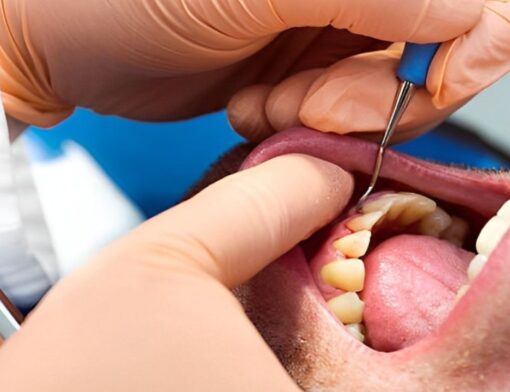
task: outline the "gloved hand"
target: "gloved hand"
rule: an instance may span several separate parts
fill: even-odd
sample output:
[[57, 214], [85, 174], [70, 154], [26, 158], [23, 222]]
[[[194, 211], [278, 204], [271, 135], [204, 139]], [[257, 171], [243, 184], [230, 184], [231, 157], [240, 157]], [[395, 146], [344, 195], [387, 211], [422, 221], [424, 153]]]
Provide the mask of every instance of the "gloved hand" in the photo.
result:
[[25, 322], [21, 330], [7, 341], [0, 351], [0, 390], [21, 392], [140, 391], [242, 391], [248, 389], [256, 391], [294, 391], [298, 389], [245, 315], [243, 309], [229, 290], [247, 280], [274, 260], [336, 216], [349, 200], [353, 187], [352, 176], [339, 167], [316, 158], [297, 154], [279, 157], [221, 180], [187, 201], [149, 221], [105, 250], [90, 263], [57, 285]]
[[[262, 83], [273, 84], [298, 71], [325, 67], [344, 57], [385, 47], [379, 40], [424, 42], [449, 40], [465, 32], [478, 22], [484, 0], [266, 0], [74, 0], [48, 0], [42, 1], [2, 0], [0, 25], [0, 84], [8, 114], [31, 125], [50, 126], [68, 116], [76, 105], [91, 108], [99, 112], [146, 120], [170, 120], [188, 117], [222, 108], [236, 91], [251, 84]], [[341, 130], [378, 127], [380, 122], [372, 120], [384, 105], [366, 98], [374, 94], [384, 96], [383, 102], [388, 102], [393, 92], [393, 81], [389, 75], [394, 63], [383, 53], [380, 59], [371, 55], [351, 66], [339, 64], [314, 83], [315, 94], [307, 98], [301, 116], [308, 124], [324, 130], [341, 122]], [[294, 110], [318, 72], [297, 76], [298, 86], [293, 88], [296, 97], [283, 96], [283, 100]], [[288, 107], [279, 116], [269, 107], [269, 119], [276, 129], [289, 122]], [[459, 93], [446, 84], [439, 102], [458, 103]], [[343, 108], [335, 114], [318, 111], [319, 101], [335, 111], [331, 101], [323, 96], [338, 98], [335, 102]], [[349, 86], [364, 87], [352, 103], [342, 105], [353, 91]], [[233, 125], [239, 125], [243, 118], [233, 107]], [[339, 73], [345, 78], [339, 83], [325, 83]], [[491, 40], [498, 39], [504, 45], [502, 36], [490, 34]], [[460, 52], [473, 51], [473, 46], [467, 44]], [[471, 65], [468, 72], [478, 71], [478, 65]], [[344, 122], [346, 106], [352, 111]], [[375, 73], [383, 78], [374, 83]], [[290, 29], [296, 27], [315, 27], [311, 29]], [[342, 69], [355, 71], [349, 76]], [[426, 114], [433, 110], [428, 102]], [[333, 88], [334, 94], [322, 94]], [[368, 119], [354, 127], [366, 115]], [[444, 84], [438, 81], [437, 90]], [[361, 34], [375, 39], [350, 34]], [[350, 31], [340, 31], [326, 26]]]
[[[395, 74], [403, 45], [393, 45], [386, 50], [364, 53], [341, 60], [327, 68], [319, 68], [295, 74], [276, 85], [258, 85], [247, 88], [236, 95], [229, 104], [229, 114], [233, 125], [240, 133], [253, 140], [269, 133], [261, 129], [281, 130], [302, 124], [323, 131], [341, 133], [382, 131], [386, 125], [398, 86]], [[442, 45], [434, 59], [428, 76], [426, 89], [418, 89], [397, 130], [417, 133], [432, 128], [475, 95], [510, 71], [510, 2], [506, 0], [489, 0], [484, 3], [482, 17], [473, 29]], [[456, 18], [456, 13], [464, 5], [445, 1], [430, 4], [444, 14], [438, 22], [425, 17], [421, 25], [421, 40], [444, 42], [450, 32], [447, 25], [449, 17]], [[379, 31], [399, 31], [402, 27], [401, 14], [386, 18], [384, 13], [377, 22]], [[417, 41], [416, 37], [402, 34], [393, 34], [390, 39]], [[432, 37], [431, 30], [438, 30], [436, 36]], [[388, 4], [383, 1], [379, 4], [384, 7]], [[442, 28], [446, 32], [439, 38]], [[402, 6], [412, 2], [401, 2]], [[367, 6], [365, 2], [357, 2]]]

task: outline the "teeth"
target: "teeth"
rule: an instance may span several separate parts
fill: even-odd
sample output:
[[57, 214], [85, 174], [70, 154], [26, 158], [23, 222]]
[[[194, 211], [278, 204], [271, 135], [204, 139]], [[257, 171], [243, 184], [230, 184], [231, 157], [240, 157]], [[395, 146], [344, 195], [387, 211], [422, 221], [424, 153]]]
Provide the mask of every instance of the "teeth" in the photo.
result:
[[468, 223], [464, 220], [460, 218], [455, 216], [451, 216], [452, 222], [449, 227], [440, 234], [440, 238], [444, 239], [459, 247], [462, 247], [465, 239], [469, 232], [469, 227]]
[[476, 248], [478, 253], [482, 255], [489, 256], [492, 251], [493, 250], [510, 227], [510, 221], [507, 219], [500, 216], [495, 216], [490, 219], [482, 229], [480, 233], [476, 242]]
[[505, 218], [508, 220], [510, 220], [510, 200], [509, 200], [502, 205], [497, 213], [498, 216]]
[[470, 285], [466, 284], [460, 287], [456, 295], [456, 299], [457, 301], [461, 299], [459, 298], [462, 298], [468, 290]]
[[327, 264], [322, 268], [320, 273], [323, 280], [326, 284], [345, 291], [362, 291], [364, 284], [365, 272], [365, 268], [362, 260], [358, 259], [346, 259], [342, 260], [338, 260]]
[[468, 269], [467, 274], [468, 272], [468, 277], [470, 281], [474, 280], [477, 275], [478, 275], [485, 265], [487, 261], [487, 257], [479, 254], [474, 257], [470, 263]]
[[376, 223], [383, 217], [384, 213], [380, 211], [364, 214], [356, 217], [347, 222], [346, 225], [351, 231], [356, 232], [364, 230], [371, 230]]
[[411, 193], [402, 192], [398, 193], [386, 194], [375, 200], [367, 203], [363, 205], [362, 211], [366, 214], [379, 212], [385, 215], [386, 219], [391, 221], [400, 218], [399, 221], [401, 225], [409, 225], [417, 221], [427, 215], [433, 213], [436, 208], [436, 203], [432, 200], [422, 195]]
[[339, 239], [333, 243], [333, 246], [345, 256], [351, 258], [358, 258], [365, 255], [368, 249], [370, 242], [371, 236], [371, 232], [368, 230], [362, 230], [346, 236]]
[[362, 210], [363, 213], [369, 213], [373, 212], [380, 211], [384, 213], [387, 213], [393, 205], [395, 201], [398, 197], [397, 194], [387, 194], [380, 197], [373, 201], [368, 202], [363, 205]]
[[[498, 244], [503, 236], [510, 228], [510, 200], [502, 205], [495, 216], [490, 219], [481, 230], [476, 242], [476, 249], [478, 253], [471, 261], [468, 268], [467, 273], [469, 281], [473, 281], [480, 273], [485, 266], [488, 260], [488, 257]], [[459, 290], [457, 294], [457, 298], [461, 298], [468, 289], [468, 285], [464, 285]]]
[[426, 216], [420, 221], [419, 225], [419, 229], [420, 233], [436, 237], [440, 236], [438, 235], [451, 225], [452, 221], [451, 217], [441, 208], [437, 207], [434, 212]]
[[364, 342], [365, 337], [364, 334], [364, 329], [362, 324], [357, 323], [355, 324], [349, 324], [345, 326], [346, 330], [355, 338], [361, 342]]
[[409, 193], [400, 193], [396, 195], [395, 200], [391, 209], [387, 215], [387, 219], [391, 221], [396, 220], [408, 206], [412, 203], [415, 198], [415, 194]]
[[399, 217], [399, 223], [404, 226], [409, 225], [413, 223], [434, 212], [436, 208], [436, 203], [432, 200], [426, 197], [421, 195], [412, 195], [414, 196], [411, 200], [407, 202], [406, 207], [402, 212]]
[[359, 297], [356, 293], [349, 292], [333, 298], [328, 301], [328, 305], [332, 311], [340, 321], [344, 324], [353, 324], [361, 322], [364, 308], [364, 303]]

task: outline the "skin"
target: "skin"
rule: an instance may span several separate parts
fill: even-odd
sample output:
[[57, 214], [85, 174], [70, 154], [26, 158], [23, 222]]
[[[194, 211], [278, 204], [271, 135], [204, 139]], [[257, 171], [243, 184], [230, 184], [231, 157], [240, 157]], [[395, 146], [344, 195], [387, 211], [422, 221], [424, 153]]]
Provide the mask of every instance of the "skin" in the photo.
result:
[[[6, 342], [0, 351], [0, 390], [5, 391], [141, 391], [195, 390], [238, 391], [249, 385], [255, 390], [297, 391], [297, 387], [249, 320], [230, 290], [246, 281], [274, 260], [327, 223], [345, 207], [354, 187], [352, 177], [336, 165], [304, 155], [296, 154], [274, 159], [254, 168], [223, 178], [188, 200], [145, 223], [124, 238], [109, 246], [77, 272], [57, 284], [25, 321], [21, 330]], [[289, 170], [296, 170], [300, 175], [288, 176]]]
[[[502, 305], [484, 303], [484, 297], [461, 304], [462, 316], [452, 315], [458, 322], [454, 328], [447, 329], [441, 340], [430, 344], [424, 353], [417, 348], [406, 357], [404, 352], [393, 357], [388, 357], [368, 350], [352, 340], [346, 339], [336, 321], [324, 308], [320, 293], [310, 289], [314, 284], [302, 279], [308, 272], [307, 263], [299, 252], [294, 250], [266, 268], [246, 284], [238, 287], [234, 291], [251, 320], [294, 380], [306, 391], [330, 391], [391, 390], [397, 382], [401, 391], [505, 391], [510, 383], [506, 370], [510, 360], [507, 349], [510, 344], [510, 334], [506, 323], [499, 319], [506, 311], [501, 307], [494, 311], [490, 308]], [[221, 159], [197, 185], [196, 190], [236, 169], [244, 156], [248, 154], [250, 147], [244, 146], [234, 150]], [[481, 277], [481, 282], [490, 285], [492, 295], [504, 298], [510, 295], [510, 288], [503, 277], [505, 273], [493, 264], [493, 275]], [[510, 233], [497, 253], [502, 265], [506, 265], [506, 256], [510, 251]]]
[[[383, 127], [394, 91], [395, 51], [377, 53], [382, 41], [447, 42], [444, 47], [453, 48], [469, 38], [469, 31], [481, 22], [480, 32], [499, 26], [488, 35], [481, 33], [454, 57], [463, 59], [448, 73], [451, 50], [443, 49], [435, 60], [428, 83], [430, 97], [423, 91], [417, 94], [417, 103], [425, 99], [425, 111], [409, 109], [416, 117], [403, 120], [411, 129], [435, 122], [486, 86], [485, 69], [497, 78], [508, 68], [507, 21], [508, 3], [502, 1], [501, 12], [495, 12], [494, 2], [481, 0], [349, 1], [330, 0], [212, 1], [131, 0], [127, 1], [95, 0], [89, 2], [4, 0], [1, 7], [0, 32], [0, 88], [7, 112], [21, 122], [48, 127], [66, 118], [79, 105], [102, 113], [153, 121], [181, 119], [220, 109], [234, 96], [230, 108], [232, 122], [253, 123], [245, 118], [253, 113], [263, 128], [299, 121], [324, 131], [377, 131]], [[146, 389], [240, 389], [249, 383], [256, 389], [296, 389], [226, 288], [239, 285], [333, 217], [351, 196], [352, 177], [327, 162], [296, 156], [230, 177], [169, 212], [108, 249], [80, 272], [56, 288], [27, 322], [24, 329], [4, 346], [0, 352], [1, 390], [136, 390], [141, 379]], [[355, 68], [364, 71], [349, 78], [355, 91], [373, 91], [373, 80], [364, 78], [381, 69], [382, 100], [361, 95], [358, 99], [374, 103], [372, 115], [357, 129], [361, 105], [354, 105], [349, 124], [332, 112], [353, 102], [347, 89], [337, 90], [336, 80]], [[280, 111], [265, 107], [264, 100], [280, 105], [284, 102], [265, 88], [256, 90], [258, 105], [250, 105], [250, 94], [244, 99], [244, 111], [235, 111], [235, 93], [252, 84], [274, 85], [296, 75], [298, 84], [293, 89], [301, 94], [280, 121], [273, 116]], [[471, 47], [488, 48], [482, 68], [473, 60], [466, 74], [458, 71], [473, 58]], [[210, 328], [203, 332], [188, 327], [197, 320]], [[253, 354], [252, 366], [243, 366], [247, 351]], [[465, 78], [453, 80], [461, 89], [452, 89], [451, 76], [460, 74]], [[83, 382], [82, 371], [85, 367], [94, 377]], [[301, 76], [298, 72], [316, 69], [325, 71]], [[291, 169], [304, 177], [288, 180]], [[487, 13], [497, 14], [497, 21], [481, 17]], [[200, 303], [204, 312], [191, 312]], [[335, 64], [347, 58], [349, 66]], [[141, 311], [133, 321], [133, 308]], [[324, 114], [325, 103], [334, 105]], [[168, 377], [169, 369], [180, 377]], [[368, 80], [366, 85], [357, 85], [359, 80]], [[261, 381], [259, 371], [268, 378]]]
[[[385, 357], [343, 338], [337, 323], [320, 302], [320, 296], [305, 290], [299, 268], [307, 268], [299, 252], [294, 251], [273, 264], [269, 264], [334, 217], [344, 208], [352, 193], [352, 177], [337, 166], [315, 158], [295, 154], [275, 158], [256, 167], [227, 177], [145, 224], [106, 249], [88, 264], [55, 287], [26, 321], [21, 331], [0, 349], [0, 388], [6, 391], [73, 391], [106, 390], [110, 391], [167, 390], [241, 390], [249, 384], [255, 390], [297, 391], [295, 382], [304, 390], [383, 391], [398, 385], [405, 391], [499, 391], [508, 388], [507, 371], [510, 361], [506, 348], [510, 343], [505, 304], [486, 302], [484, 295], [463, 303], [464, 311], [458, 314], [461, 327], [444, 331], [442, 340], [408, 356]], [[505, 284], [509, 271], [505, 256], [510, 252], [510, 232], [498, 252], [492, 276], [481, 276], [481, 283], [491, 287], [494, 298], [509, 298], [510, 287]], [[237, 167], [250, 148], [241, 147], [216, 165], [204, 181], [215, 180]], [[244, 311], [228, 289], [234, 289]], [[300, 175], [289, 176], [290, 169]]]

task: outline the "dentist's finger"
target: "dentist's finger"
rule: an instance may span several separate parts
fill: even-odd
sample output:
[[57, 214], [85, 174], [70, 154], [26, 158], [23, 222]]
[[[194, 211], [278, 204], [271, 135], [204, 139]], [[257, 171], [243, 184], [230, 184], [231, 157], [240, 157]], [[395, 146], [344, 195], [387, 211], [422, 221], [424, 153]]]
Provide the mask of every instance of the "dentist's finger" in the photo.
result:
[[[252, 0], [184, 1], [161, 0], [157, 2], [161, 13], [155, 13], [153, 2], [131, 0], [127, 2], [99, 2], [97, 15], [117, 15], [123, 23], [114, 26], [112, 40], [120, 28], [122, 43], [130, 36], [132, 45], [154, 62], [158, 60], [161, 66], [169, 62], [189, 69], [216, 66], [232, 62], [233, 58], [243, 58], [261, 48], [277, 34], [289, 29], [299, 27], [321, 27], [330, 26], [387, 41], [442, 42], [458, 36], [472, 28], [481, 16], [484, 0], [478, 0], [358, 0], [272, 0], [268, 1]], [[57, 5], [73, 9], [63, 0], [51, 0]], [[84, 21], [89, 29], [99, 23], [95, 19], [91, 22]], [[133, 25], [137, 29], [126, 29], [126, 24]], [[175, 52], [183, 54], [176, 58]], [[196, 57], [200, 52], [204, 56]]]
[[162, 269], [168, 269], [180, 264], [200, 273], [205, 273], [229, 287], [234, 287], [244, 282], [334, 218], [346, 205], [352, 195], [353, 181], [351, 175], [336, 165], [309, 156], [294, 154], [275, 158], [258, 166], [232, 175], [210, 186], [189, 200], [144, 224], [123, 242], [122, 249], [132, 249], [129, 253], [140, 260], [151, 260]]
[[320, 69], [313, 69], [297, 73], [275, 86], [263, 85], [250, 86], [238, 92], [230, 101], [227, 107], [227, 112], [230, 123], [236, 132], [250, 141], [259, 142], [274, 134], [275, 132], [302, 125], [299, 115], [299, 111], [304, 97], [312, 84], [324, 70]]
[[[393, 49], [388, 50], [363, 54], [343, 60], [326, 70], [311, 86], [303, 100], [299, 113], [300, 120], [305, 125], [322, 131], [343, 134], [353, 132], [379, 132], [385, 129], [400, 83], [395, 75], [402, 51]], [[431, 96], [426, 89], [417, 89], [414, 94], [409, 106], [398, 125], [398, 131], [405, 131], [429, 128], [445, 119], [456, 107], [448, 107], [440, 110], [434, 107]]]
[[510, 71], [510, 2], [506, 0], [487, 1], [480, 21], [472, 30], [460, 37], [442, 46], [436, 55], [430, 69], [427, 86], [433, 95], [433, 101], [436, 107], [443, 108], [454, 105], [473, 96], [492, 84]]
[[[361, 54], [340, 61], [329, 68], [307, 71], [293, 75], [279, 84], [268, 94], [264, 105], [265, 117], [275, 130], [280, 131], [292, 126], [303, 125], [322, 131], [343, 134], [354, 132], [381, 132], [385, 128], [399, 83], [395, 74], [401, 54], [402, 45], [394, 45], [386, 50]], [[418, 89], [415, 93], [408, 109], [399, 124], [398, 131], [422, 132], [430, 129], [443, 120], [465, 101], [455, 103], [439, 110], [433, 105], [431, 96], [426, 89]], [[250, 102], [255, 103], [255, 97], [250, 97], [248, 90], [243, 93], [244, 108], [253, 107]], [[255, 116], [253, 111], [245, 110], [245, 123], [249, 122], [246, 118]], [[243, 108], [237, 107], [237, 113], [241, 112]], [[236, 101], [234, 97], [231, 109]], [[262, 105], [257, 101], [257, 107]], [[232, 126], [238, 125], [233, 121]]]
[[302, 125], [300, 118], [300, 111], [304, 98], [315, 81], [324, 73], [324, 69], [311, 69], [313, 70], [304, 71], [292, 76], [275, 86], [269, 95], [265, 106], [266, 116], [274, 129], [279, 131]]
[[268, 85], [253, 85], [242, 90], [233, 97], [228, 104], [227, 109], [228, 119], [231, 125], [239, 135], [252, 142], [260, 142], [275, 133], [275, 131], [268, 120], [265, 109], [265, 105], [268, 97], [272, 90], [272, 86]]
[[240, 30], [244, 29], [243, 35], [249, 34], [262, 36], [271, 33], [278, 32], [294, 27], [321, 27], [329, 25], [356, 33], [388, 41], [441, 42], [456, 37], [471, 28], [479, 18], [483, 4], [483, 0], [410, 0], [403, 2], [399, 0], [363, 0], [359, 1], [345, 0], [318, 0], [312, 2], [308, 0], [274, 0], [263, 2], [256, 0], [245, 0], [241, 2], [228, 0], [223, 0], [213, 3], [202, 1], [191, 3], [189, 7], [191, 13], [200, 14], [216, 22], [223, 21], [224, 31], [231, 35], [239, 35]]

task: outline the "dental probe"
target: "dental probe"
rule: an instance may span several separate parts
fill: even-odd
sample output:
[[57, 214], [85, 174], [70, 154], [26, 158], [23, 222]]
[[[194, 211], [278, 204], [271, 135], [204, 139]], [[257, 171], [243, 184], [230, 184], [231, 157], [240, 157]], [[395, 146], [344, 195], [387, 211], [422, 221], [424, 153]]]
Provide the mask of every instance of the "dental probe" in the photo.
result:
[[369, 187], [357, 203], [357, 209], [360, 210], [364, 201], [367, 199], [374, 189], [380, 174], [387, 146], [411, 99], [416, 86], [421, 87], [425, 85], [429, 68], [434, 56], [439, 48], [440, 44], [435, 43], [431, 44], [420, 44], [406, 43], [397, 73], [397, 76], [401, 82], [393, 106], [391, 114], [377, 152], [376, 158]]
[[0, 337], [2, 340], [6, 340], [20, 328], [19, 320], [21, 319], [21, 316], [17, 313], [15, 308], [0, 289]]

